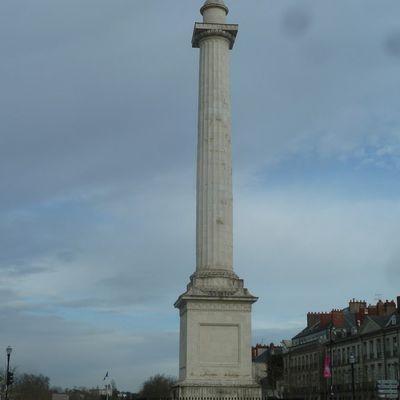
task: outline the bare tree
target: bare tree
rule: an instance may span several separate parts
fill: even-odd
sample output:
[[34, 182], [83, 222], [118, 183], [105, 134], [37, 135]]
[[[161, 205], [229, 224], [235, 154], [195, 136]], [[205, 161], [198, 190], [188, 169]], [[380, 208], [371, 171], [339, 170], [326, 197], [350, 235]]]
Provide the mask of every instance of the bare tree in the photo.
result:
[[152, 400], [169, 399], [171, 396], [171, 391], [172, 387], [176, 382], [176, 378], [166, 376], [161, 374], [156, 375], [149, 378], [144, 382], [140, 391], [139, 395], [141, 399]]
[[25, 374], [26, 373], [18, 376], [15, 383], [11, 386], [10, 391], [11, 396], [10, 397], [14, 400], [51, 400], [51, 391], [49, 387], [49, 378], [42, 375]]

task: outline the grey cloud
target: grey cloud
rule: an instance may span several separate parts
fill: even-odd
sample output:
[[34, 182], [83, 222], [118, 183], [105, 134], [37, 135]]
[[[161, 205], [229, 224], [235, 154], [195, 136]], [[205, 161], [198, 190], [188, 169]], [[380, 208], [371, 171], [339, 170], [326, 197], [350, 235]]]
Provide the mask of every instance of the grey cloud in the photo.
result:
[[11, 297], [15, 295], [15, 292], [12, 290], [8, 288], [0, 288], [0, 304], [5, 304], [7, 300], [11, 298]]
[[[5, 268], [20, 274], [32, 272], [38, 273], [53, 267], [41, 265], [40, 259], [49, 255], [49, 251], [57, 259], [70, 262], [79, 254], [84, 244], [83, 239], [96, 224], [96, 218], [92, 211], [82, 203], [78, 205], [76, 202], [62, 202], [57, 205], [53, 203], [33, 207], [26, 211], [4, 213], [0, 217], [0, 268]], [[76, 230], [76, 225], [71, 221], [79, 219], [79, 240]], [[37, 261], [32, 263], [32, 258]]]
[[390, 282], [393, 282], [393, 276], [400, 278], [400, 252], [396, 251], [389, 256], [385, 266], [387, 277]]
[[[136, 390], [143, 379], [159, 371], [174, 375], [177, 370], [178, 314], [172, 307], [194, 269], [194, 199], [198, 53], [189, 47], [193, 23], [200, 18], [195, 2], [77, 0], [65, 1], [25, 1], [0, 3], [0, 84], [2, 91], [0, 98], [0, 253], [2, 313], [10, 323], [0, 334], [0, 342], [15, 345], [15, 361], [24, 371], [48, 373], [55, 385], [99, 385], [106, 370], [127, 390]], [[292, 336], [292, 322], [317, 307], [327, 310], [345, 303], [344, 296], [365, 298], [383, 288], [393, 294], [397, 291], [376, 266], [386, 265], [389, 276], [397, 272], [396, 261], [384, 265], [385, 257], [397, 247], [398, 230], [393, 224], [398, 207], [385, 202], [361, 206], [372, 195], [367, 191], [344, 205], [339, 200], [370, 180], [351, 177], [347, 186], [337, 186], [324, 198], [320, 193], [335, 180], [326, 176], [309, 189], [312, 193], [305, 201], [301, 186], [273, 194], [274, 166], [301, 159], [321, 162], [348, 159], [361, 169], [366, 162], [373, 168], [390, 155], [395, 160], [399, 152], [397, 37], [399, 2], [387, 0], [388, 9], [371, 0], [349, 2], [307, 1], [268, 1], [250, 1], [230, 3], [230, 21], [240, 23], [240, 32], [232, 57], [232, 92], [234, 144], [234, 175], [239, 184], [235, 196], [235, 268], [251, 291], [261, 299], [255, 304], [256, 340], [274, 341]], [[388, 162], [387, 168], [395, 175], [395, 162]], [[338, 279], [338, 272], [353, 279]], [[378, 200], [388, 193], [381, 189]], [[362, 275], [362, 285], [354, 287]]]
[[310, 11], [305, 7], [294, 6], [289, 8], [284, 15], [283, 22], [283, 27], [286, 32], [291, 35], [297, 37], [302, 35], [306, 33], [310, 29], [312, 22], [312, 17]]
[[42, 373], [51, 377], [51, 385], [74, 387], [79, 382], [96, 385], [101, 385], [104, 374], [108, 370], [117, 383], [119, 388], [132, 391], [137, 390], [140, 384], [150, 375], [159, 372], [167, 372], [173, 374], [175, 365], [175, 353], [177, 349], [177, 333], [164, 332], [160, 334], [149, 333], [124, 335], [118, 333], [110, 326], [104, 325], [103, 329], [93, 329], [88, 324], [76, 322], [68, 322], [58, 318], [46, 316], [31, 316], [12, 313], [6, 315], [8, 323], [0, 334], [0, 342], [11, 344], [13, 348], [12, 365], [17, 367], [17, 372]]
[[[398, 227], [396, 223], [400, 211], [395, 201], [378, 200], [361, 201], [357, 199], [334, 200], [330, 197], [316, 197], [305, 194], [299, 196], [300, 190], [296, 190], [296, 196], [289, 191], [279, 194], [268, 191], [251, 199], [244, 195], [237, 197], [238, 209], [235, 249], [236, 270], [245, 280], [252, 293], [260, 298], [255, 307], [256, 318], [268, 320], [274, 317], [279, 324], [284, 321], [285, 325], [296, 316], [303, 316], [309, 311], [329, 310], [335, 307], [345, 307], [347, 300], [353, 297], [365, 297], [369, 294], [372, 302], [373, 294], [382, 291], [391, 298], [397, 295], [397, 289], [392, 285], [388, 285], [387, 276], [384, 272], [387, 268], [386, 257], [397, 249]], [[396, 270], [390, 270], [389, 274], [393, 277]]]
[[36, 265], [26, 261], [24, 262], [15, 262], [5, 268], [5, 267], [1, 266], [0, 269], [6, 274], [11, 277], [21, 276], [25, 276], [33, 274], [39, 274], [50, 271], [52, 269], [47, 266]]
[[281, 341], [286, 339], [290, 339], [298, 333], [303, 327], [295, 327], [293, 328], [281, 329], [277, 328], [273, 329], [254, 329], [252, 334], [253, 338], [253, 343], [268, 344], [273, 343], [276, 345], [280, 345]]
[[[4, 13], [4, 30], [12, 32], [12, 47], [4, 38], [1, 44], [6, 52], [17, 51], [2, 67], [4, 74], [3, 90], [10, 95], [3, 98], [1, 117], [5, 128], [2, 136], [0, 182], [3, 194], [0, 200], [8, 208], [43, 200], [49, 196], [65, 196], [125, 185], [144, 183], [158, 174], [160, 170], [176, 171], [182, 168], [191, 168], [195, 144], [196, 82], [197, 54], [190, 50], [189, 39], [193, 19], [199, 14], [192, 4], [161, 5], [157, 2], [148, 2], [140, 8], [135, 2], [115, 2], [111, 11], [105, 1], [87, 8], [75, 2], [55, 5], [48, 1], [32, 4], [27, 1], [25, 11], [13, 6], [10, 11]], [[233, 97], [236, 171], [251, 164], [258, 170], [266, 163], [280, 160], [290, 153], [317, 151], [336, 156], [354, 152], [373, 134], [363, 122], [373, 110], [390, 108], [374, 90], [386, 80], [392, 85], [398, 75], [377, 73], [377, 81], [368, 94], [358, 91], [367, 77], [360, 73], [360, 62], [367, 73], [380, 57], [372, 55], [374, 39], [381, 31], [369, 22], [378, 11], [368, 2], [371, 12], [365, 16], [366, 36], [361, 47], [357, 34], [352, 33], [358, 5], [314, 5], [304, 1], [294, 7], [284, 2], [261, 3], [258, 15], [249, 15], [252, 8], [238, 4], [232, 8], [231, 18], [241, 22], [241, 30], [233, 57]], [[292, 21], [289, 25], [301, 30], [309, 25], [311, 12], [313, 30], [301, 44], [288, 44], [274, 20]], [[364, 112], [346, 111], [344, 104], [353, 105], [363, 100], [364, 95], [373, 99]], [[333, 35], [331, 25], [323, 28], [323, 22], [327, 17], [326, 9], [333, 11], [332, 18], [343, 25]], [[173, 47], [160, 45], [160, 32], [151, 28], [156, 24], [161, 27], [163, 43], [177, 43]], [[335, 126], [327, 127], [326, 118], [333, 110]], [[323, 66], [310, 64], [315, 57], [325, 62]], [[253, 123], [268, 113], [262, 125]], [[253, 26], [266, 26], [266, 31], [258, 32]], [[396, 95], [385, 92], [386, 103]], [[247, 140], [246, 132], [252, 132], [252, 140]], [[28, 33], [29, 23], [33, 25], [32, 34]], [[178, 30], [168, 29], [174, 24]], [[285, 117], [290, 109], [290, 118]]]
[[[10, 17], [20, 18], [21, 30], [12, 39], [24, 45], [17, 57], [10, 57], [2, 68], [4, 73], [2, 87], [10, 95], [3, 99], [2, 115], [3, 131], [1, 153], [3, 167], [0, 174], [3, 195], [0, 201], [10, 206], [54, 195], [62, 196], [74, 190], [80, 192], [94, 186], [115, 185], [117, 181], [129, 178], [142, 180], [155, 174], [158, 168], [178, 166], [186, 160], [186, 150], [179, 159], [173, 155], [174, 143], [177, 139], [177, 126], [182, 125], [185, 116], [194, 117], [195, 106], [187, 102], [187, 84], [175, 86], [176, 81], [189, 81], [190, 73], [178, 67], [184, 61], [180, 51], [176, 55], [176, 64], [169, 62], [161, 72], [156, 66], [166, 59], [166, 54], [156, 45], [159, 33], [150, 29], [140, 16], [144, 12], [154, 11], [156, 4], [140, 9], [132, 2], [115, 4], [115, 9], [110, 13], [105, 2], [93, 8], [79, 7], [80, 12], [76, 14], [77, 4], [59, 3], [56, 8], [51, 2], [39, 2], [34, 7], [27, 3], [24, 15], [34, 14], [27, 21], [15, 9]], [[181, 149], [188, 150], [194, 140], [191, 136], [180, 133]], [[36, 25], [32, 35], [28, 35], [26, 21]], [[6, 24], [4, 29], [16, 30], [19, 25]], [[42, 48], [50, 40], [50, 50]], [[144, 32], [146, 36], [146, 43], [141, 39]], [[174, 101], [165, 101], [173, 95]], [[149, 167], [154, 161], [154, 169]], [[71, 25], [77, 28], [71, 31]], [[2, 45], [8, 45], [4, 39]]]
[[[92, 210], [80, 206], [73, 212], [69, 203], [59, 205], [50, 212], [45, 208], [27, 218], [29, 222], [12, 218], [9, 227], [5, 226], [3, 234], [6, 239], [10, 226], [15, 226], [15, 237], [7, 237], [12, 244], [20, 244], [14, 250], [4, 244], [2, 269], [16, 286], [23, 277], [27, 290], [48, 301], [50, 310], [58, 307], [95, 310], [104, 309], [114, 313], [126, 308], [146, 304], [156, 304], [161, 301], [172, 305], [194, 268], [194, 237], [190, 233], [194, 231], [194, 198], [181, 190], [181, 185], [191, 186], [187, 179], [175, 186], [176, 192], [171, 192], [171, 184], [167, 178], [166, 183], [142, 191], [138, 197], [136, 190], [125, 192], [122, 203], [120, 197], [106, 196], [98, 199]], [[174, 236], [170, 234], [170, 226], [175, 226]], [[181, 215], [180, 223], [176, 223], [177, 212]], [[148, 296], [148, 287], [153, 288], [152, 295]], [[60, 286], [55, 297], [54, 285]], [[175, 271], [166, 275], [164, 271]]]
[[[376, 136], [398, 145], [398, 138], [393, 137], [384, 128], [393, 116], [397, 121], [395, 106], [399, 83], [397, 76], [382, 54], [380, 44], [387, 33], [387, 26], [399, 24], [379, 5], [373, 2], [363, 3], [363, 7], [368, 7], [368, 12], [355, 31], [353, 22], [359, 14], [360, 2], [329, 4], [325, 2], [301, 2], [296, 6], [308, 8], [312, 11], [312, 29], [299, 41], [286, 40], [275, 20], [277, 16], [284, 16], [290, 9], [287, 2], [261, 4], [257, 15], [248, 16], [248, 20], [263, 27], [263, 31], [256, 35], [249, 25], [242, 26], [234, 54], [234, 79], [233, 92], [235, 160], [237, 168], [253, 167], [260, 168], [280, 161], [289, 155], [306, 154], [334, 159], [353, 156], [359, 148], [368, 147]], [[248, 7], [239, 5], [241, 12], [248, 13]], [[377, 120], [378, 132], [371, 122], [372, 118]], [[259, 120], [260, 116], [265, 116], [261, 124], [253, 122]], [[252, 140], [246, 140], [250, 131]], [[240, 78], [244, 76], [248, 77], [245, 81]], [[392, 7], [396, 8], [395, 3], [391, 2]]]
[[395, 31], [388, 35], [385, 41], [384, 45], [385, 49], [389, 55], [396, 57], [400, 57], [400, 31]]

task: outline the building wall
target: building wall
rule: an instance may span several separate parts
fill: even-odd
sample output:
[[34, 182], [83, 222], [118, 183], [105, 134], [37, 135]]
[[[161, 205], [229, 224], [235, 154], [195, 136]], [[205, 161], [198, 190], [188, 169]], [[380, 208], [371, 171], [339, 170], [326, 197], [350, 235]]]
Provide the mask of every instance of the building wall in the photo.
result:
[[343, 338], [333, 340], [331, 344], [328, 339], [322, 343], [317, 341], [290, 347], [284, 355], [284, 380], [285, 394], [288, 399], [302, 398], [307, 399], [325, 399], [331, 380], [323, 378], [324, 361], [326, 354], [332, 354], [332, 385], [336, 395], [335, 400], [351, 399], [352, 381], [352, 367], [350, 363], [350, 355], [354, 354], [354, 376], [356, 400], [369, 400], [377, 398], [375, 391], [376, 381], [380, 379], [400, 379], [400, 350], [399, 346], [400, 334], [399, 325], [392, 327], [386, 328], [363, 334], [356, 334]]
[[284, 379], [285, 395], [292, 396], [287, 398], [301, 398], [318, 399], [325, 391], [325, 382], [321, 379], [325, 352], [325, 347], [317, 343], [309, 343], [309, 344], [292, 348], [289, 352], [284, 355]]
[[333, 345], [333, 381], [337, 392], [342, 394], [341, 398], [347, 398], [346, 395], [351, 393], [352, 374], [352, 367], [350, 361], [350, 354], [354, 354], [354, 377], [356, 398], [363, 399], [376, 399], [375, 388], [376, 380], [399, 379], [399, 350], [398, 346], [399, 334], [399, 328], [397, 327], [389, 330], [385, 329], [375, 332], [345, 339]]

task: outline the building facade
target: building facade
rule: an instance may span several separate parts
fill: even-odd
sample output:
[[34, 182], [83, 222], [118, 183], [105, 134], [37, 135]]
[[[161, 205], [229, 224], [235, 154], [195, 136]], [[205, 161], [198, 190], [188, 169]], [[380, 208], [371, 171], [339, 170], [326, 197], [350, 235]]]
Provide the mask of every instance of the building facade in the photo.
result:
[[[379, 302], [375, 305], [367, 306], [366, 302], [353, 300], [349, 302], [349, 307], [342, 310], [333, 310], [328, 313], [307, 313], [307, 327], [292, 339], [284, 348], [284, 393], [286, 399], [334, 399], [341, 400], [353, 398], [359, 400], [367, 400], [378, 399], [377, 382], [390, 380], [399, 382], [400, 374], [399, 366], [400, 362], [399, 346], [400, 334], [400, 297], [397, 297], [397, 304], [393, 301]], [[328, 373], [324, 376], [324, 370], [328, 366]]]
[[262, 398], [267, 399], [283, 398], [283, 387], [282, 383], [283, 373], [283, 369], [282, 346], [277, 346], [272, 343], [269, 345], [258, 344], [252, 348], [252, 353], [253, 375], [257, 383], [261, 386]]

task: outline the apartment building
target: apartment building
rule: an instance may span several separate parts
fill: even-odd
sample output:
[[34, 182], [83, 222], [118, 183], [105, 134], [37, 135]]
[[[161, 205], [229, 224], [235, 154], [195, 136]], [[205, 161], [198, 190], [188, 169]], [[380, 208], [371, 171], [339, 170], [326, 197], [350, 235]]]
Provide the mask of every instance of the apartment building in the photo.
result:
[[[400, 356], [399, 352], [400, 332], [400, 295], [396, 302], [392, 301], [380, 302], [375, 305], [367, 305], [365, 301], [350, 300], [348, 308], [340, 310], [336, 309], [326, 313], [319, 313], [311, 312], [307, 314], [307, 327], [293, 338], [283, 349], [284, 369], [284, 393], [286, 399], [307, 399], [318, 400], [330, 398], [337, 400], [352, 399], [352, 391], [356, 400], [369, 400], [378, 399], [376, 388], [378, 380], [400, 380]], [[328, 368], [328, 374], [323, 372]]]

